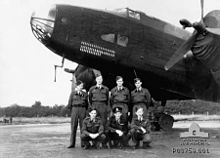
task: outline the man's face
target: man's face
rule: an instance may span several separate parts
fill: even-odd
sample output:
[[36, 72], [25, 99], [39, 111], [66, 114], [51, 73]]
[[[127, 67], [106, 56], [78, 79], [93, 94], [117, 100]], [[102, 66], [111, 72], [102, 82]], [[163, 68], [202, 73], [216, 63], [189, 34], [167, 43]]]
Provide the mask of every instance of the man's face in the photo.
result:
[[95, 118], [97, 114], [96, 110], [92, 110], [89, 114], [91, 119], [94, 119]]
[[143, 116], [144, 110], [143, 112], [143, 108], [139, 108], [136, 112], [136, 115], [139, 117]]
[[98, 76], [97, 78], [96, 76], [96, 83], [99, 85], [101, 85], [103, 81], [103, 80], [102, 76]]
[[140, 88], [142, 84], [142, 82], [140, 81], [139, 81], [135, 82], [135, 84], [136, 88]]
[[115, 118], [118, 119], [121, 117], [122, 113], [121, 112], [117, 112], [115, 113], [114, 114]]
[[117, 80], [116, 83], [118, 87], [121, 87], [123, 84], [123, 79], [121, 78]]

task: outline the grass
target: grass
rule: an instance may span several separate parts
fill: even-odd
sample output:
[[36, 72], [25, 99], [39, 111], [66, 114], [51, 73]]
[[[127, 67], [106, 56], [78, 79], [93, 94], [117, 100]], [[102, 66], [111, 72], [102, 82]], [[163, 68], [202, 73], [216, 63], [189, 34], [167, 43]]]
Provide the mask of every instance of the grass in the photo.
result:
[[[35, 117], [31, 118], [21, 117], [14, 117], [13, 119], [13, 123], [11, 124], [53, 124], [66, 123], [70, 123], [70, 117]], [[220, 115], [211, 115], [193, 114], [187, 115], [179, 114], [175, 114], [171, 116], [173, 116], [175, 120], [180, 121], [186, 120], [189, 121], [207, 121], [216, 120], [220, 120]], [[0, 121], [4, 119], [0, 117]], [[1, 121], [0, 125], [4, 125]]]

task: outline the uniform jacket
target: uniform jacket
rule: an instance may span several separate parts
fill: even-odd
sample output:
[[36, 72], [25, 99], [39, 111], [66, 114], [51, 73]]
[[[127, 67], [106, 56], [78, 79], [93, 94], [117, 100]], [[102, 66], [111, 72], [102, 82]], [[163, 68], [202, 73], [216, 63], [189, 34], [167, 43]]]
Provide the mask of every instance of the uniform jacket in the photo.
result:
[[102, 84], [101, 89], [99, 88], [95, 85], [96, 86], [92, 86], [89, 91], [89, 102], [91, 106], [93, 102], [106, 102], [106, 104], [108, 104], [109, 96], [109, 91], [108, 87], [107, 87], [103, 85]]
[[123, 87], [122, 87], [121, 91], [120, 89], [119, 91], [117, 86], [115, 87], [111, 90], [111, 96], [110, 100], [111, 104], [112, 105], [116, 103], [120, 103], [129, 104], [130, 100], [130, 93], [128, 89], [129, 88]]
[[76, 91], [72, 91], [69, 98], [68, 105], [67, 104], [68, 108], [72, 108], [74, 106], [79, 105], [83, 107], [87, 107], [88, 105], [88, 94], [84, 91], [80, 91], [79, 93]]
[[150, 131], [150, 124], [149, 120], [143, 117], [143, 119], [142, 120], [138, 120], [137, 116], [136, 118], [135, 116], [132, 120], [131, 125], [131, 129], [137, 129], [137, 130], [141, 129], [142, 126], [145, 130], [146, 128], [146, 132], [149, 133]]
[[148, 107], [150, 105], [151, 101], [151, 96], [149, 92], [146, 88], [141, 88], [140, 92], [139, 90], [138, 92], [137, 89], [133, 90], [131, 93], [131, 100], [133, 104], [141, 103], [145, 103]]
[[102, 122], [100, 118], [98, 117], [95, 118], [93, 122], [90, 118], [91, 117], [86, 117], [83, 121], [82, 129], [81, 130], [83, 134], [88, 135], [91, 133], [94, 133], [92, 134], [97, 133], [102, 134], [104, 131], [104, 127]]
[[116, 119], [114, 115], [112, 116], [111, 116], [107, 123], [107, 129], [111, 132], [115, 132], [116, 130], [120, 130], [124, 132], [125, 133], [127, 133], [128, 129], [128, 122], [124, 116], [122, 115], [119, 120], [120, 121], [116, 121]]

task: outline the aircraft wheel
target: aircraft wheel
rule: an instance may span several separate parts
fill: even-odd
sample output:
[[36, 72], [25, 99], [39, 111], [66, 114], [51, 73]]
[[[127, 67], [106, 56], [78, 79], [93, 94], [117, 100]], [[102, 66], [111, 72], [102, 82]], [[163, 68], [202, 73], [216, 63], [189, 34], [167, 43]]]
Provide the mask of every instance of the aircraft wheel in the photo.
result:
[[159, 118], [159, 122], [158, 122], [160, 126], [163, 130], [168, 131], [172, 129], [174, 121], [174, 118], [172, 116], [165, 114], [161, 115], [161, 117]]

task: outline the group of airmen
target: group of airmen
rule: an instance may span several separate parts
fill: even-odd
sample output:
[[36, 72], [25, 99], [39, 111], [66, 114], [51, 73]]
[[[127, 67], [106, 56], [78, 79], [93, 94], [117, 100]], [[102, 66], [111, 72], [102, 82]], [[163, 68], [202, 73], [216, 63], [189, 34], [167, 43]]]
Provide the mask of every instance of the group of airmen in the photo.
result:
[[136, 88], [130, 93], [129, 89], [123, 86], [123, 77], [119, 76], [116, 77], [116, 86], [110, 92], [107, 86], [102, 85], [103, 77], [99, 73], [96, 77], [96, 85], [92, 86], [87, 93], [83, 88], [83, 81], [77, 81], [75, 89], [71, 93], [68, 103], [67, 107], [71, 110], [71, 129], [70, 144], [67, 148], [74, 148], [75, 146], [78, 123], [79, 121], [80, 130], [81, 146], [83, 149], [96, 148], [98, 149], [103, 148], [128, 148], [126, 147], [137, 148], [141, 147], [145, 148], [149, 147], [151, 141], [150, 132], [150, 123], [148, 119], [148, 108], [151, 102], [151, 96], [148, 90], [142, 87], [142, 83], [140, 78], [135, 78], [134, 83]]

